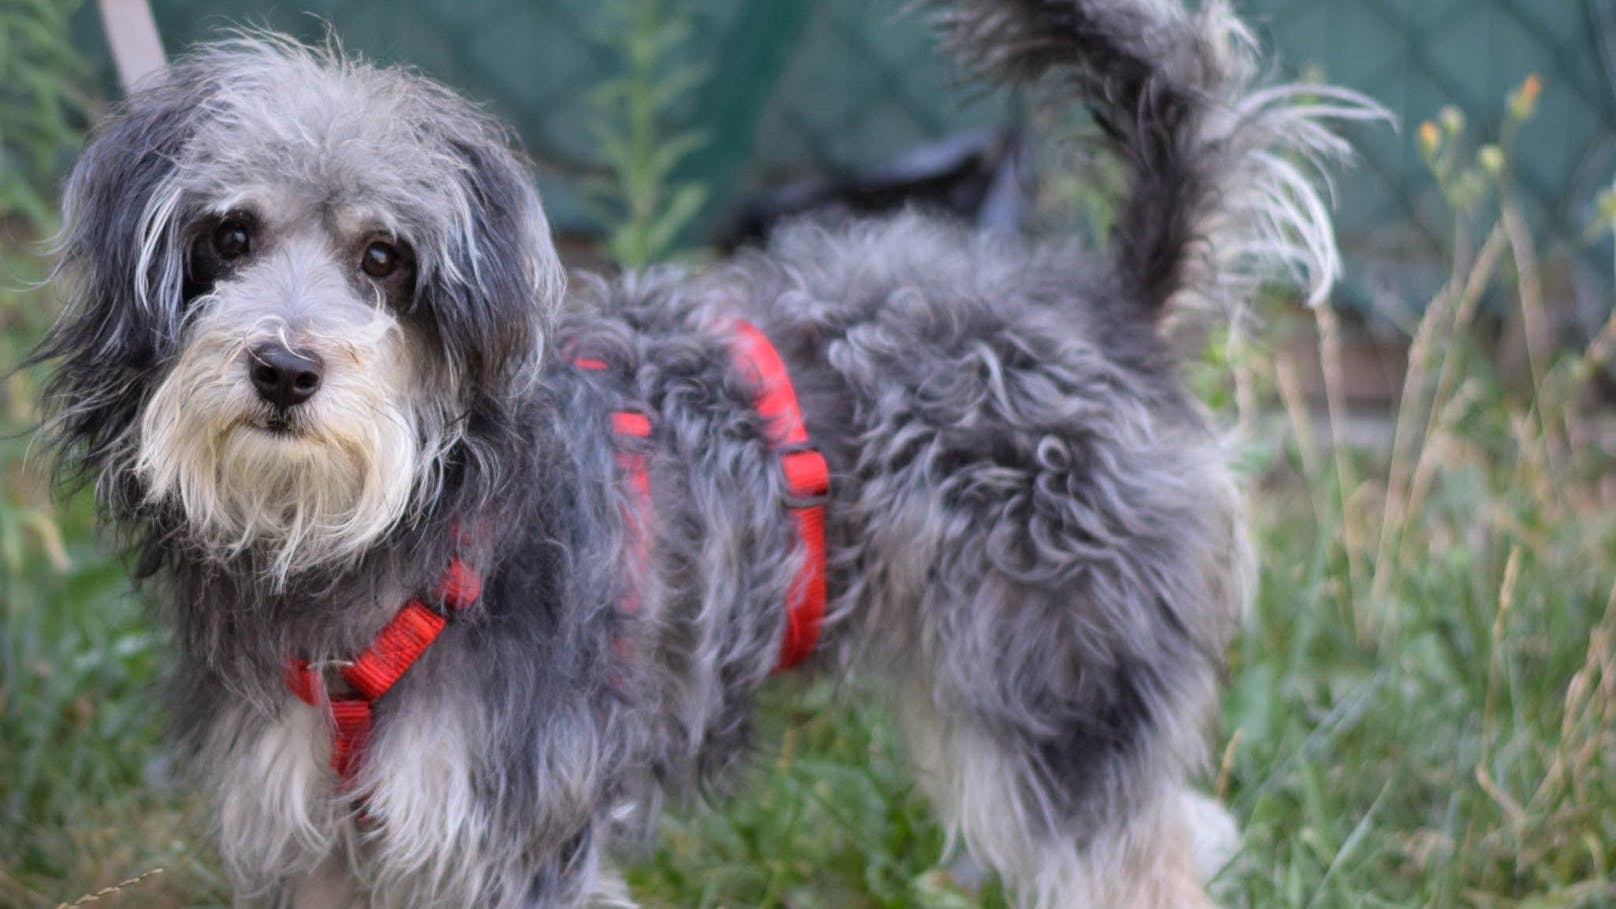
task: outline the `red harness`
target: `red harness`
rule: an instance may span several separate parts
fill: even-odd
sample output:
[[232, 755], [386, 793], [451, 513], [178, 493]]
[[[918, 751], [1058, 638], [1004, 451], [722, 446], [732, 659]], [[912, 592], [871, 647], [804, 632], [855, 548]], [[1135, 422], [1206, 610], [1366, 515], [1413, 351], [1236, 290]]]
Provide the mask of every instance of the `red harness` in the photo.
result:
[[[326, 701], [332, 726], [330, 765], [346, 785], [351, 784], [372, 726], [373, 704], [395, 684], [436, 639], [448, 622], [448, 615], [430, 609], [418, 599], [409, 600], [356, 658], [339, 666], [339, 672], [354, 694], [330, 698], [320, 671], [304, 659], [292, 658], [286, 667], [285, 682], [293, 694], [306, 703], [316, 706]], [[481, 594], [481, 578], [457, 557], [452, 559], [436, 587], [437, 597], [452, 614], [470, 607]]]
[[[787, 503], [805, 550], [805, 558], [788, 592], [786, 629], [775, 671], [780, 672], [798, 665], [811, 653], [820, 633], [826, 601], [826, 559], [823, 506], [829, 487], [829, 469], [823, 456], [810, 445], [800, 405], [781, 357], [766, 336], [750, 322], [736, 321], [732, 353], [738, 366], [747, 371], [757, 388], [754, 407], [764, 419], [771, 442], [780, 459], [789, 498]], [[457, 557], [453, 558], [434, 591], [447, 611], [435, 611], [417, 599], [410, 599], [356, 658], [339, 666], [340, 675], [354, 693], [331, 697], [321, 671], [303, 659], [289, 659], [285, 675], [286, 686], [297, 698], [313, 706], [327, 703], [332, 732], [330, 765], [345, 786], [352, 786], [373, 723], [373, 706], [434, 643], [452, 615], [472, 606], [481, 593], [481, 578]], [[614, 433], [639, 441], [623, 447], [617, 456], [631, 493], [628, 521], [634, 555], [643, 564], [650, 556], [652, 516], [649, 464], [641, 446], [653, 433], [648, 415], [624, 409], [611, 414]], [[577, 358], [576, 367], [603, 371], [608, 365], [599, 359]], [[632, 613], [639, 605], [631, 584], [623, 609]]]

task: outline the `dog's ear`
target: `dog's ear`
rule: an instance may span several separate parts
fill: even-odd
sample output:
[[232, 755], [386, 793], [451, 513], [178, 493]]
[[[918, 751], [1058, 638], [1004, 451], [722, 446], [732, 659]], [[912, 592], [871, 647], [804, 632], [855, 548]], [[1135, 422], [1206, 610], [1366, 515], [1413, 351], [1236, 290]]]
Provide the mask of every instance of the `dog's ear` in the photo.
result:
[[184, 67], [171, 70], [135, 93], [92, 133], [65, 186], [57, 284], [67, 288], [64, 310], [32, 360], [58, 360], [44, 393], [53, 434], [64, 450], [58, 464], [71, 475], [101, 474], [103, 491], [111, 464], [130, 441], [130, 430], [149, 382], [142, 380], [175, 345], [183, 313], [184, 251], [180, 240], [178, 162], [207, 109], [206, 79]]
[[178, 241], [180, 188], [176, 176], [179, 156], [205, 115], [208, 91], [189, 69], [180, 68], [136, 93], [93, 132], [66, 185], [63, 198], [62, 265], [73, 283], [74, 295], [67, 316], [96, 314], [96, 322], [112, 322], [116, 328], [137, 319], [143, 331], [173, 329], [180, 315], [180, 295], [184, 269], [184, 252]]
[[467, 202], [458, 237], [445, 244], [448, 259], [432, 268], [420, 293], [456, 373], [476, 384], [467, 394], [499, 395], [537, 367], [564, 290], [564, 277], [530, 170], [505, 143], [502, 131], [486, 126], [477, 135], [452, 139], [449, 145], [459, 163], [460, 195]]

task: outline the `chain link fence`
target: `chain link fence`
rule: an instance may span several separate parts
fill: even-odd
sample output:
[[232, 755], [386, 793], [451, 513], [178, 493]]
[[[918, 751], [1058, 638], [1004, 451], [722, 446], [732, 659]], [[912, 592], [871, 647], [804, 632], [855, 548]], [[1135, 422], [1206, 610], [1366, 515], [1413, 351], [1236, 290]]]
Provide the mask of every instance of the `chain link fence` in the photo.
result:
[[1547, 238], [1549, 291], [1588, 327], [1609, 311], [1612, 279], [1607, 248], [1593, 249], [1587, 239], [1598, 196], [1616, 174], [1616, 0], [1248, 0], [1246, 7], [1291, 69], [1311, 68], [1376, 98], [1400, 118], [1401, 130], [1359, 129], [1353, 135], [1363, 161], [1338, 187], [1338, 221], [1354, 261], [1348, 298], [1382, 312], [1408, 312], [1411, 300], [1425, 300], [1442, 279], [1438, 264], [1453, 227], [1416, 148], [1417, 125], [1434, 118], [1445, 105], [1457, 106], [1482, 140], [1497, 140], [1507, 95], [1530, 74], [1540, 74], [1545, 86], [1535, 118], [1512, 140], [1512, 180], [1531, 221]]
[[[1607, 307], [1612, 278], [1583, 240], [1596, 197], [1616, 172], [1616, 98], [1613, 94], [1611, 39], [1616, 37], [1616, 0], [1243, 0], [1239, 6], [1290, 72], [1312, 72], [1375, 96], [1399, 117], [1401, 129], [1365, 128], [1354, 131], [1364, 162], [1338, 184], [1339, 219], [1353, 265], [1344, 301], [1386, 312], [1406, 311], [1436, 287], [1449, 220], [1415, 147], [1414, 128], [1449, 103], [1462, 109], [1483, 138], [1497, 130], [1506, 94], [1532, 72], [1542, 75], [1546, 86], [1537, 118], [1515, 143], [1517, 181], [1533, 221], [1550, 235], [1551, 290], [1590, 320]], [[665, 7], [691, 17], [694, 39], [687, 51], [706, 75], [672, 125], [702, 130], [708, 140], [681, 174], [713, 189], [704, 223], [711, 227], [749, 191], [811, 174], [836, 174], [869, 167], [918, 142], [1006, 119], [1004, 98], [963, 90], [936, 49], [921, 15], [901, 15], [902, 3], [859, 0], [665, 0]], [[588, 229], [589, 212], [576, 187], [600, 167], [591, 132], [591, 90], [617, 68], [597, 0], [309, 0], [296, 8], [236, 0], [154, 0], [155, 13], [170, 54], [235, 25], [267, 26], [319, 41], [328, 26], [348, 47], [385, 62], [408, 62], [477, 98], [514, 123], [540, 165], [542, 187], [556, 221], [565, 229]], [[86, 14], [78, 30], [87, 49], [105, 55], [97, 24]]]

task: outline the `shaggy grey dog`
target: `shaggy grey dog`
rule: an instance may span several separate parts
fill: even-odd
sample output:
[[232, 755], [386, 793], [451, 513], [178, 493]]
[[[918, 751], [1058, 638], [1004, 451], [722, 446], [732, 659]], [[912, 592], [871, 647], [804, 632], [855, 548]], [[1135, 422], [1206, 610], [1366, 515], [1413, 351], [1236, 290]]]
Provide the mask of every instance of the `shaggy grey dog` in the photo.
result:
[[[1220, 0], [1190, 14], [1170, 0], [974, 0], [940, 5], [950, 40], [982, 74], [1017, 82], [1051, 73], [1094, 108], [1131, 172], [1109, 255], [1033, 247], [910, 215], [834, 229], [786, 228], [770, 247], [704, 272], [564, 281], [529, 173], [499, 124], [430, 80], [263, 35], [208, 46], [136, 92], [93, 136], [66, 188], [63, 274], [72, 299], [40, 355], [57, 363], [48, 394], [66, 472], [94, 483], [105, 520], [167, 602], [179, 649], [173, 698], [178, 730], [216, 804], [224, 857], [243, 901], [285, 905], [548, 907], [627, 903], [609, 856], [648, 835], [664, 798], [722, 778], [747, 752], [750, 706], [776, 663], [806, 548], [797, 531], [774, 430], [754, 406], [757, 377], [730, 355], [735, 318], [757, 324], [781, 352], [832, 480], [824, 509], [830, 600], [812, 664], [892, 692], [919, 780], [960, 842], [1032, 907], [1193, 907], [1207, 903], [1197, 856], [1233, 833], [1228, 819], [1186, 783], [1205, 755], [1222, 653], [1253, 582], [1239, 499], [1214, 429], [1179, 383], [1161, 324], [1171, 306], [1236, 302], [1274, 265], [1308, 274], [1319, 297], [1335, 274], [1334, 244], [1310, 165], [1345, 151], [1322, 122], [1363, 113], [1351, 97], [1316, 87], [1253, 88], [1248, 37]], [[348, 772], [332, 772], [336, 694], [289, 691], [285, 661], [299, 656], [333, 693], [341, 673], [412, 596], [450, 616], [435, 642], [375, 704]], [[470, 606], [431, 593], [446, 565], [468, 565], [483, 584]], [[646, 465], [651, 503], [638, 503], [625, 476], [625, 452]], [[612, 429], [616, 412], [649, 416], [649, 437], [626, 440]]]

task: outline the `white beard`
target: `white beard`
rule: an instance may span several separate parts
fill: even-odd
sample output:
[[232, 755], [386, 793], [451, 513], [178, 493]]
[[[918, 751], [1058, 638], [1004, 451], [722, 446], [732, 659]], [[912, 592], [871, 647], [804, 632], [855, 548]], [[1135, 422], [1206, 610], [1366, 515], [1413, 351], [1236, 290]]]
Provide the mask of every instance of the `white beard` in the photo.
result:
[[[280, 587], [293, 572], [353, 560], [406, 515], [416, 487], [431, 487], [444, 444], [444, 407], [430, 401], [411, 401], [418, 384], [407, 353], [404, 330], [379, 307], [364, 324], [343, 327], [340, 340], [303, 333], [291, 339], [283, 326], [263, 319], [245, 337], [218, 308], [203, 315], [193, 326], [184, 353], [147, 404], [140, 423], [136, 469], [145, 482], [150, 501], [177, 501], [196, 540], [223, 557], [255, 549], [267, 556], [268, 579]], [[275, 432], [262, 424], [267, 407], [257, 400], [242, 362], [242, 351], [267, 339], [320, 356], [327, 366], [318, 394], [294, 410], [288, 431]]]

